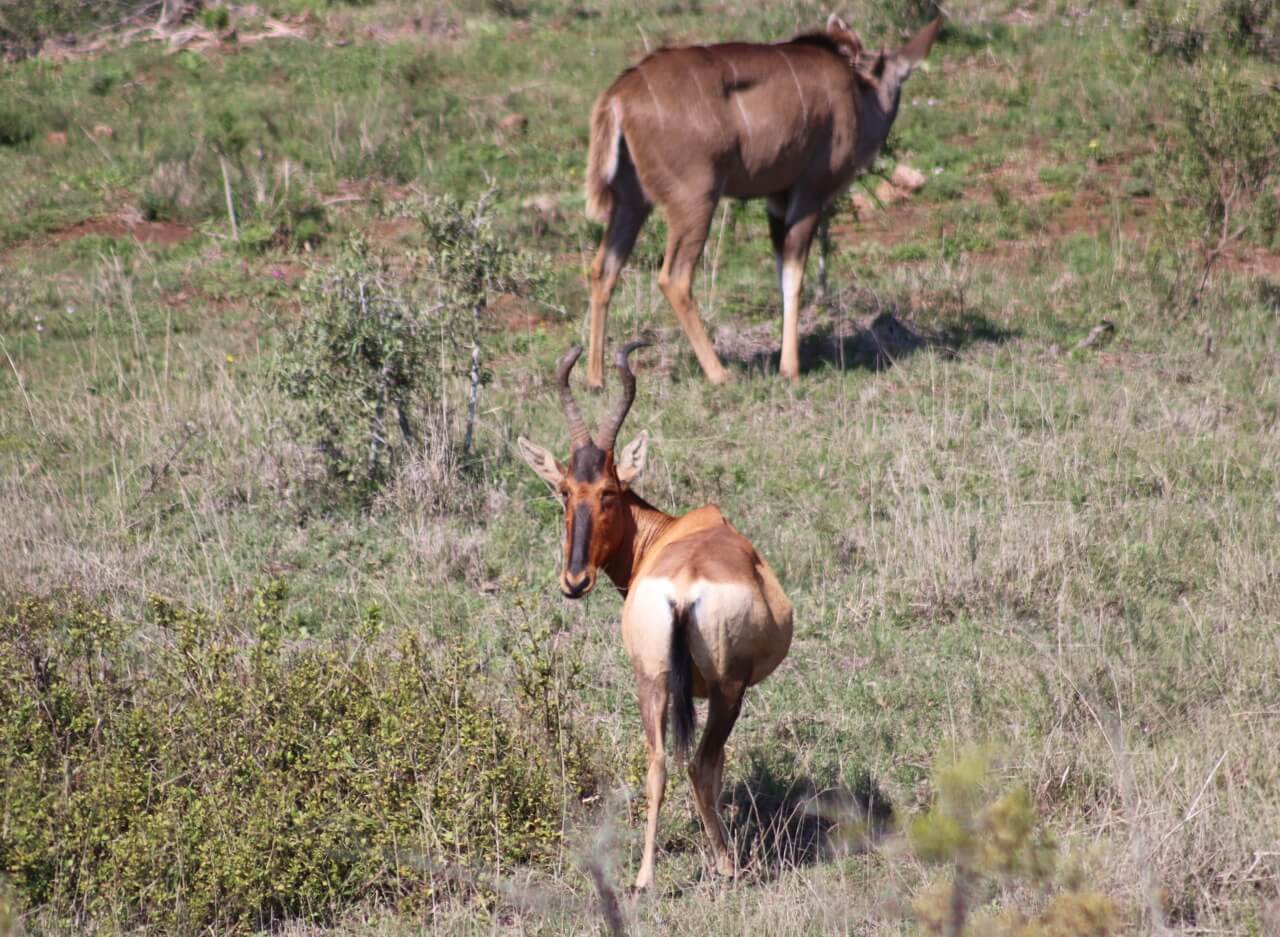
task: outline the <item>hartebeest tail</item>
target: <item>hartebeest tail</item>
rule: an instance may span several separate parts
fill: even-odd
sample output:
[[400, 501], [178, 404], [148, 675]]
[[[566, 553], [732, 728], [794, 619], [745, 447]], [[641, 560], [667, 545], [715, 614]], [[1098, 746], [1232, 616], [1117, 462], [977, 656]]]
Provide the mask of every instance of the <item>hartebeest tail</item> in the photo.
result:
[[[566, 509], [560, 589], [567, 598], [581, 598], [592, 590], [602, 568], [625, 597], [621, 624], [622, 640], [634, 668], [648, 760], [646, 791], [648, 803], [643, 856], [634, 886], [646, 889], [653, 881], [658, 821], [667, 781], [665, 743], [669, 723], [676, 753], [687, 759], [695, 803], [712, 846], [718, 872], [733, 875], [735, 864], [718, 811], [726, 741], [737, 719], [748, 687], [766, 678], [786, 657], [792, 637], [792, 607], [768, 564], [714, 506], [705, 506], [677, 518], [652, 507], [630, 488], [645, 466], [648, 438], [646, 432], [615, 454], [615, 440], [637, 392], [627, 355], [641, 343], [633, 342], [619, 350], [616, 361], [623, 388], [622, 400], [594, 437], [586, 426], [569, 385], [569, 375], [582, 350], [574, 347], [562, 358], [556, 374], [561, 404], [573, 441], [569, 461], [563, 464], [544, 448], [519, 438], [519, 450], [530, 466], [559, 493]], [[706, 724], [696, 751], [688, 755], [695, 731], [694, 696], [708, 699]]]
[[689, 632], [695, 626], [696, 602], [682, 608], [671, 602], [672, 622], [671, 642], [669, 655], [670, 671], [668, 688], [674, 751], [681, 760], [688, 760], [690, 747], [696, 728], [696, 713], [693, 700], [693, 661], [689, 645]]
[[940, 31], [941, 19], [924, 28], [900, 50], [873, 52], [835, 15], [824, 32], [777, 43], [728, 43], [657, 50], [624, 72], [598, 97], [591, 112], [586, 192], [587, 214], [607, 226], [591, 269], [591, 321], [587, 384], [603, 386], [606, 320], [611, 296], [641, 228], [657, 204], [667, 220], [667, 244], [658, 284], [675, 313], [707, 378], [717, 384], [729, 379], [704, 329], [691, 287], [716, 205], [722, 197], [764, 198], [783, 308], [783, 337], [779, 372], [794, 380], [799, 375], [798, 328], [802, 281], [811, 242], [825, 206], [877, 157], [897, 114], [903, 82], [926, 56]]

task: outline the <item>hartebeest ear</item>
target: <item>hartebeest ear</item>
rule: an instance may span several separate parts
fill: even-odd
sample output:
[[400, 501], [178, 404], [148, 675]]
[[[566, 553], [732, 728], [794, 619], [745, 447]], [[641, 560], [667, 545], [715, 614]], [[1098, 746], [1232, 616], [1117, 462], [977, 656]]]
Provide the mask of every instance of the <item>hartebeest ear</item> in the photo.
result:
[[521, 456], [532, 469], [545, 481], [553, 487], [558, 488], [564, 477], [564, 468], [548, 450], [529, 441], [522, 436], [517, 439], [518, 446]]
[[928, 55], [942, 27], [942, 17], [938, 17], [931, 23], [924, 27], [903, 47], [892, 55], [896, 80], [904, 82], [911, 73]]
[[639, 436], [625, 447], [616, 460], [615, 467], [619, 481], [625, 485], [629, 485], [639, 478], [643, 472], [646, 464], [648, 443], [649, 439], [647, 431], [642, 431]]

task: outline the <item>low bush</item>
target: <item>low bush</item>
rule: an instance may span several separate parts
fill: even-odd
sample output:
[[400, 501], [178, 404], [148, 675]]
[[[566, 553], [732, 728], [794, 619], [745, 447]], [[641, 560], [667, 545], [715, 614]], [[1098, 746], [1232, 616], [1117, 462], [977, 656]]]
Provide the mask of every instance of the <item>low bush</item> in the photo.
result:
[[1273, 0], [1149, 0], [1142, 4], [1140, 12], [1140, 34], [1143, 45], [1153, 54], [1193, 61], [1207, 53], [1231, 51], [1251, 53], [1272, 59], [1280, 59], [1280, 9]]
[[1276, 232], [1274, 188], [1280, 184], [1280, 109], [1273, 94], [1242, 78], [1230, 62], [1207, 62], [1190, 70], [1173, 86], [1172, 95], [1178, 118], [1160, 160], [1175, 238], [1195, 244], [1202, 260], [1199, 283], [1191, 294], [1192, 302], [1198, 301], [1214, 265], [1230, 244], [1251, 233], [1268, 246]]
[[565, 781], [558, 753], [567, 745], [584, 750], [563, 718], [553, 724], [494, 702], [476, 662], [458, 645], [437, 650], [417, 635], [381, 638], [376, 608], [355, 625], [353, 639], [319, 644], [291, 638], [282, 586], [271, 584], [216, 616], [152, 599], [149, 624], [136, 629], [105, 615], [83, 599], [10, 599], [0, 609], [0, 883], [7, 879], [22, 904], [73, 927], [94, 919], [170, 933], [245, 931], [291, 918], [324, 919], [359, 901], [394, 900], [402, 909], [460, 894], [485, 893], [491, 875], [552, 858], [559, 846], [565, 803], [573, 803], [588, 773], [577, 766], [573, 785]]
[[[932, 776], [937, 799], [929, 811], [915, 818], [908, 828], [909, 842], [917, 858], [944, 871], [916, 895], [913, 905], [914, 916], [926, 932], [954, 937], [979, 934], [988, 937], [1102, 937], [1122, 931], [1118, 904], [1111, 897], [1084, 888], [1078, 869], [1063, 868], [1055, 841], [1037, 828], [1035, 812], [1026, 788], [1016, 786], [1003, 792], [992, 773], [988, 756], [972, 749], [939, 763]], [[1000, 892], [1008, 899], [999, 913], [989, 911], [992, 898]]]

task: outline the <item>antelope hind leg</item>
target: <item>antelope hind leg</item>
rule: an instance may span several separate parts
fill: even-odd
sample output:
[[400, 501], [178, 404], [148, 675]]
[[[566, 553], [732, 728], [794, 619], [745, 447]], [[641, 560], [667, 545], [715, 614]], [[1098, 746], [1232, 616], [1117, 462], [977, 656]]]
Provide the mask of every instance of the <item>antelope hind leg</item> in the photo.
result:
[[746, 680], [722, 683], [711, 690], [709, 700], [707, 725], [696, 756], [690, 761], [689, 770], [696, 805], [712, 847], [717, 873], [726, 877], [736, 877], [736, 862], [727, 842], [727, 831], [718, 809], [721, 792], [724, 760], [724, 746], [740, 712], [746, 688]]

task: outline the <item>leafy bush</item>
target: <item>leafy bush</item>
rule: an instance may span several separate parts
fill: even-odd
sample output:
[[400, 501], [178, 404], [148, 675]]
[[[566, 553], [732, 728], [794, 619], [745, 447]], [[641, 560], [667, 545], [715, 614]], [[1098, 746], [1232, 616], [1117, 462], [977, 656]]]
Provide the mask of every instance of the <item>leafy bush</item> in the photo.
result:
[[1189, 71], [1172, 95], [1179, 119], [1161, 159], [1173, 211], [1170, 219], [1180, 235], [1190, 235], [1198, 246], [1203, 266], [1199, 285], [1193, 294], [1193, 302], [1203, 290], [1214, 263], [1228, 245], [1254, 228], [1268, 237], [1264, 229], [1275, 225], [1273, 188], [1280, 180], [1280, 110], [1271, 94], [1246, 81], [1228, 62], [1216, 62]]
[[80, 30], [99, 28], [121, 21], [151, 6], [147, 0], [21, 0], [21, 2], [0, 3], [0, 52], [21, 55], [37, 52], [43, 39]]
[[532, 261], [508, 247], [492, 228], [487, 195], [467, 207], [449, 199], [431, 200], [421, 215], [428, 241], [425, 282], [404, 281], [358, 234], [348, 240], [334, 266], [318, 272], [304, 284], [304, 320], [300, 328], [290, 330], [279, 363], [279, 381], [285, 392], [303, 405], [297, 429], [322, 452], [331, 480], [363, 503], [381, 488], [412, 446], [421, 445], [428, 414], [439, 414], [443, 381], [452, 374], [466, 373], [469, 384], [463, 456], [469, 455], [475, 427], [479, 389], [485, 380], [481, 351], [489, 299], [494, 293], [539, 285], [544, 278]]
[[491, 703], [476, 663], [459, 646], [436, 652], [415, 634], [390, 642], [378, 637], [378, 611], [370, 609], [351, 640], [321, 644], [288, 640], [283, 588], [273, 583], [217, 617], [153, 599], [145, 653], [133, 629], [81, 601], [16, 600], [0, 610], [0, 796], [6, 816], [0, 827], [0, 871], [26, 905], [74, 925], [109, 918], [122, 925], [174, 933], [246, 930], [290, 918], [325, 918], [360, 900], [394, 898], [403, 908], [484, 887], [466, 869], [501, 870], [550, 859], [557, 849], [568, 794], [555, 752], [574, 731], [561, 719], [549, 739], [540, 716], [529, 719]]
[[[936, 767], [933, 778], [937, 794], [933, 808], [910, 823], [909, 839], [916, 856], [927, 863], [947, 867], [948, 871], [919, 893], [912, 905], [917, 920], [927, 932], [948, 935], [985, 935], [989, 937], [1100, 937], [1119, 932], [1120, 924], [1116, 903], [1108, 897], [1082, 888], [1077, 871], [1060, 874], [1056, 843], [1046, 834], [1037, 831], [1029, 794], [1021, 786], [1002, 792], [995, 789], [987, 756], [974, 749]], [[973, 912], [986, 904], [997, 883], [1019, 879], [1040, 889], [1036, 908], [1009, 907], [999, 914]]]
[[333, 266], [313, 273], [303, 284], [304, 318], [300, 327], [287, 333], [278, 379], [288, 395], [304, 405], [296, 429], [321, 452], [331, 479], [359, 499], [367, 499], [387, 478], [394, 463], [418, 437], [415, 400], [437, 400], [442, 379], [438, 363], [439, 332], [449, 326], [439, 315], [424, 310], [362, 236], [355, 235], [346, 242]]
[[37, 129], [35, 122], [28, 111], [3, 104], [0, 108], [0, 146], [15, 146], [28, 141], [34, 137]]
[[1148, 0], [1142, 4], [1140, 34], [1143, 45], [1153, 54], [1193, 61], [1207, 53], [1226, 51], [1248, 52], [1272, 58], [1280, 57], [1280, 9], [1273, 0]]

